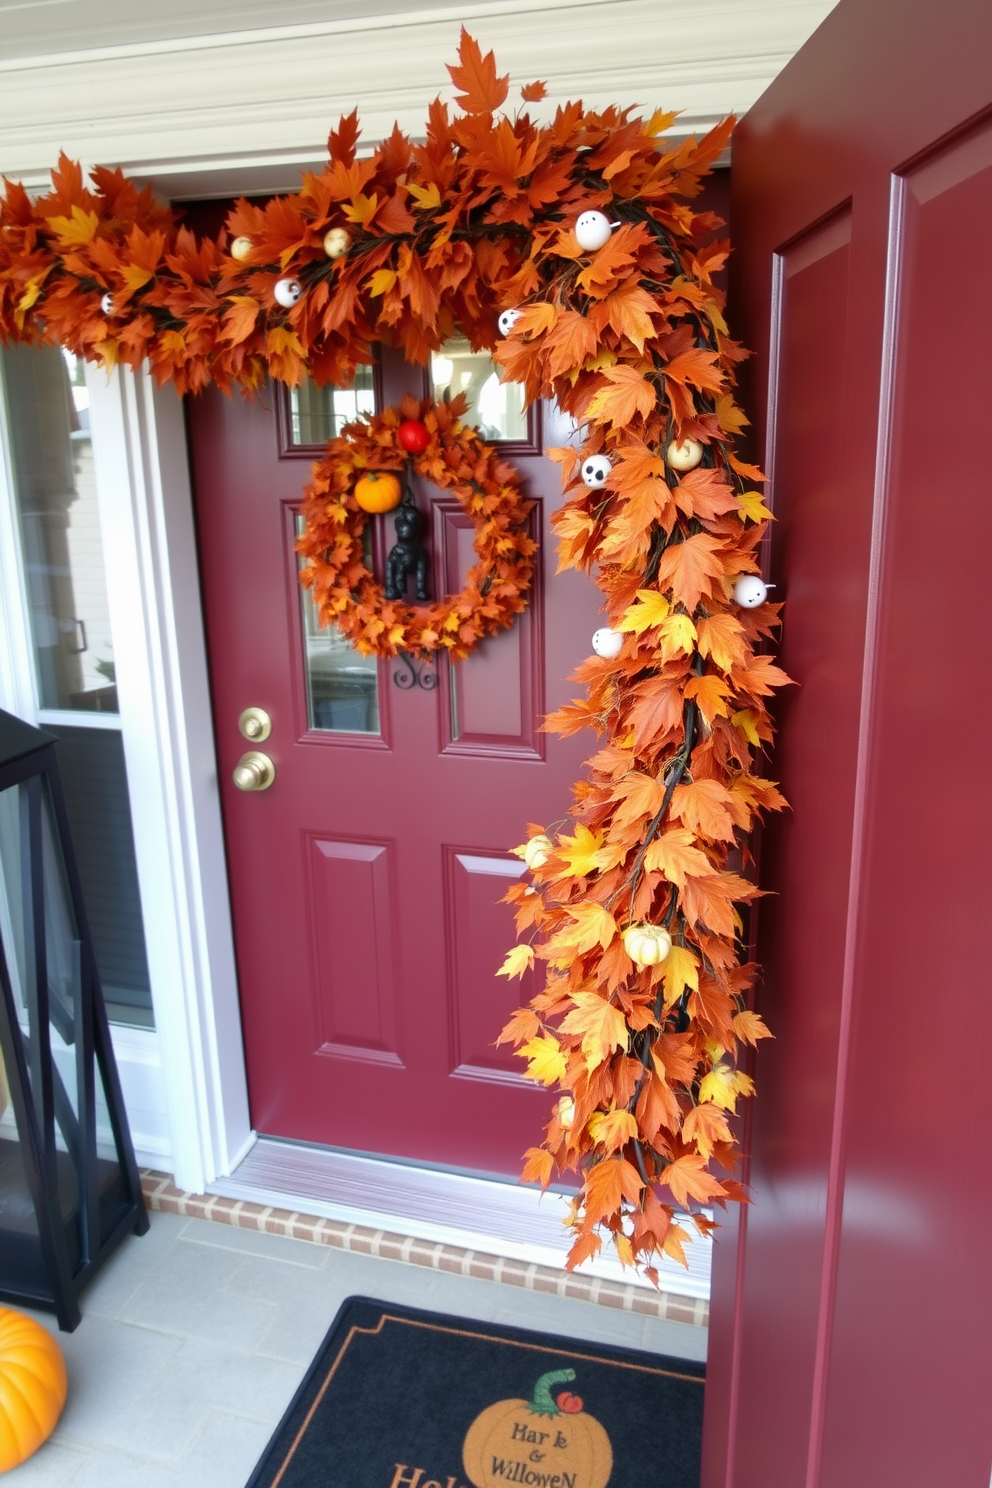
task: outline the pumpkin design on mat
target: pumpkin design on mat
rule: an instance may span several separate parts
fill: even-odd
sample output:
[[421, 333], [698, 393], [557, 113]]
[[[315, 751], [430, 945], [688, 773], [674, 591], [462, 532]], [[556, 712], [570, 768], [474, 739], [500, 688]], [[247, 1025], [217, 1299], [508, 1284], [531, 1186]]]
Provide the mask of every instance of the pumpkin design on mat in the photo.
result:
[[606, 1488], [612, 1474], [613, 1454], [609, 1436], [601, 1424], [584, 1410], [582, 1398], [566, 1389], [552, 1395], [553, 1387], [572, 1383], [576, 1376], [573, 1368], [547, 1372], [537, 1380], [531, 1400], [505, 1399], [487, 1408], [471, 1424], [462, 1449], [465, 1472], [475, 1488], [498, 1488], [508, 1482], [530, 1488]]
[[16, 1310], [0, 1307], [0, 1473], [4, 1473], [20, 1464], [38, 1450], [54, 1429], [66, 1399], [67, 1379], [64, 1361], [58, 1345], [45, 1328]]

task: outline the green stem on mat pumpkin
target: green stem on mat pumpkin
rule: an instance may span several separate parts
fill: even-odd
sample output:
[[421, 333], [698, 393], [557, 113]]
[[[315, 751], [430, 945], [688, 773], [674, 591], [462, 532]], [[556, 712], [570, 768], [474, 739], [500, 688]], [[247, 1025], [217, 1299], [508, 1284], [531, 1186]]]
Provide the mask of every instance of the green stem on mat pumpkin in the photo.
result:
[[534, 1389], [532, 1401], [529, 1408], [536, 1414], [546, 1416], [553, 1416], [561, 1413], [560, 1409], [550, 1392], [551, 1385], [573, 1382], [576, 1376], [573, 1368], [547, 1372], [539, 1378]]

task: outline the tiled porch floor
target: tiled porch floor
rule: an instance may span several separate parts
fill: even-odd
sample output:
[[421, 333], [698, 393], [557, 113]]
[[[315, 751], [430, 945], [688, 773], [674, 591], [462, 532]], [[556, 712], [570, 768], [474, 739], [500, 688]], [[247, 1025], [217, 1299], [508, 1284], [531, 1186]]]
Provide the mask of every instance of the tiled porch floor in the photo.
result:
[[496, 1283], [166, 1213], [152, 1212], [150, 1233], [141, 1239], [129, 1238], [83, 1297], [83, 1322], [73, 1335], [60, 1335], [51, 1316], [35, 1314], [61, 1340], [70, 1374], [69, 1400], [53, 1438], [32, 1459], [6, 1476], [12, 1488], [242, 1488], [344, 1297], [356, 1293], [470, 1317], [541, 1328], [587, 1340], [619, 1343], [694, 1359], [705, 1356], [705, 1329]]

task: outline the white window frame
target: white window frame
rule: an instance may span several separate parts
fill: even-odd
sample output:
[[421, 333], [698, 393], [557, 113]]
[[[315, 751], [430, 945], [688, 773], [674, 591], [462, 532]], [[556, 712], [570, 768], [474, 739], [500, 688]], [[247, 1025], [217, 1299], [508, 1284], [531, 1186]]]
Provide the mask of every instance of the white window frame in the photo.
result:
[[[186, 440], [181, 403], [173, 388], [157, 389], [148, 375], [87, 367], [91, 427], [124, 749], [155, 1020], [154, 1030], [114, 1025], [113, 1036], [138, 1162], [168, 1169], [181, 1187], [197, 1192], [232, 1170], [254, 1143], [249, 1115], [204, 641]], [[7, 433], [0, 409], [0, 705], [33, 722], [60, 721], [57, 714], [40, 712]], [[77, 725], [93, 721], [70, 713], [62, 721]]]

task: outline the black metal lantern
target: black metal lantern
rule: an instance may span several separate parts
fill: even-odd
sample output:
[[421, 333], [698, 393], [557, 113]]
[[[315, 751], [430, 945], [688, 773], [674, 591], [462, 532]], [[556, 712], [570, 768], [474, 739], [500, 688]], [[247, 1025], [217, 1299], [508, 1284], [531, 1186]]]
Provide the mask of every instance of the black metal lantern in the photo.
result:
[[80, 1320], [78, 1294], [127, 1233], [144, 1233], [148, 1227], [69, 830], [53, 737], [0, 710], [0, 1172], [0, 1298], [53, 1310], [63, 1330], [72, 1331]]

